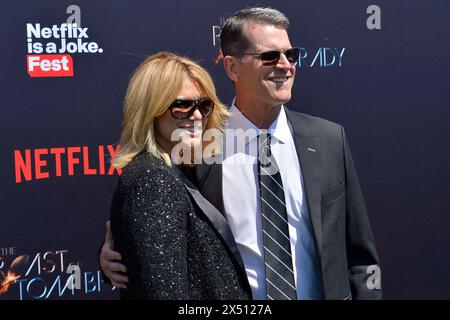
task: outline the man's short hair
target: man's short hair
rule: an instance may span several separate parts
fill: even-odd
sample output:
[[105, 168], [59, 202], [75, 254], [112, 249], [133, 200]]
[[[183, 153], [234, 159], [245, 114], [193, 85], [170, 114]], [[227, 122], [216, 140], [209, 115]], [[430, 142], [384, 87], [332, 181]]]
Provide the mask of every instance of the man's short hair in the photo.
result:
[[287, 30], [289, 26], [289, 20], [285, 15], [276, 9], [268, 8], [255, 7], [239, 10], [226, 20], [226, 22], [222, 28], [220, 36], [222, 52], [224, 56], [229, 55], [237, 55], [244, 52], [249, 48], [249, 40], [242, 33], [243, 25], [247, 22], [252, 22], [258, 24], [269, 25], [273, 25]]

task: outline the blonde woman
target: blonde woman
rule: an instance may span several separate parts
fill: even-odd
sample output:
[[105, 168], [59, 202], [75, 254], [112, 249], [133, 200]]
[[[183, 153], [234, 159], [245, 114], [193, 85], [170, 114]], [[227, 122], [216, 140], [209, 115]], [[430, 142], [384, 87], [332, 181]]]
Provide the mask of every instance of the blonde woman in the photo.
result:
[[[125, 99], [123, 128], [120, 153], [113, 159], [113, 165], [124, 169], [113, 197], [111, 212], [111, 224], [115, 247], [121, 255], [126, 266], [129, 282], [126, 289], [121, 289], [121, 299], [250, 299], [251, 295], [239, 252], [228, 248], [237, 246], [232, 238], [222, 236], [229, 233], [228, 225], [222, 215], [202, 197], [196, 188], [195, 167], [189, 163], [175, 165], [172, 152], [182, 142], [184, 152], [197, 148], [206, 148], [202, 138], [205, 130], [214, 129], [223, 130], [228, 113], [217, 97], [213, 83], [207, 71], [191, 60], [168, 52], [162, 52], [149, 57], [138, 67], [130, 81]], [[177, 139], [173, 138], [173, 132], [177, 132]]]

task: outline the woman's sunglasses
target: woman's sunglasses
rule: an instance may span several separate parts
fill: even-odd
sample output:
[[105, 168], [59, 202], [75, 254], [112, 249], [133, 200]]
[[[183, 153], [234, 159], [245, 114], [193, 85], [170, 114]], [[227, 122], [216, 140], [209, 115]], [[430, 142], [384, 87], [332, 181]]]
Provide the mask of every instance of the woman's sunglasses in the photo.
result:
[[207, 118], [211, 115], [213, 110], [214, 104], [212, 100], [208, 98], [203, 98], [196, 100], [176, 99], [169, 107], [172, 117], [178, 120], [187, 119], [191, 117], [197, 108], [201, 114], [203, 118]]
[[300, 48], [296, 47], [293, 48], [277, 51], [276, 50], [263, 52], [259, 53], [246, 53], [240, 54], [237, 56], [251, 55], [256, 57], [262, 60], [263, 65], [268, 66], [272, 66], [277, 64], [280, 58], [282, 53], [286, 56], [287, 60], [293, 65], [296, 65], [299, 59]]

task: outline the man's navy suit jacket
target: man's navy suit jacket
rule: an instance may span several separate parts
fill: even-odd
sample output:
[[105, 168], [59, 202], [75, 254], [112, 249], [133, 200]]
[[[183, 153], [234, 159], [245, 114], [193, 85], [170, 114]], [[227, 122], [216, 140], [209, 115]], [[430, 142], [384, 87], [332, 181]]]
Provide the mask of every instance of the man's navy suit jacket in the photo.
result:
[[[379, 262], [364, 200], [350, 150], [343, 127], [326, 120], [286, 109], [287, 118], [293, 130], [293, 137], [303, 177], [305, 190], [311, 219], [318, 261], [321, 283], [325, 299], [381, 299], [382, 291], [377, 284], [380, 275]], [[198, 187], [203, 196], [218, 209], [217, 215], [225, 213], [222, 192], [222, 167], [219, 163], [211, 165], [198, 165], [197, 170]], [[222, 217], [216, 217], [211, 213], [210, 219], [224, 239], [244, 270], [244, 266], [230, 229]]]

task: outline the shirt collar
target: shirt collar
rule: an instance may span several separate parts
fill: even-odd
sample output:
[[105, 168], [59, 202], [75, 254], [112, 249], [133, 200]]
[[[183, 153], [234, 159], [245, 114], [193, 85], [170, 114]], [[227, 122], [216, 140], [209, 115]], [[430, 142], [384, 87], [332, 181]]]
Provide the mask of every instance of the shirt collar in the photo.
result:
[[[235, 97], [229, 110], [230, 114], [227, 125], [227, 129], [236, 130], [236, 129], [249, 130], [253, 130], [259, 134], [262, 131], [241, 113], [239, 109], [236, 107], [235, 102], [236, 98]], [[291, 135], [286, 115], [284, 108], [283, 104], [277, 117], [271, 125], [267, 131], [278, 141], [282, 143], [286, 143]], [[255, 137], [247, 141], [247, 143], [256, 138], [256, 135]]]

